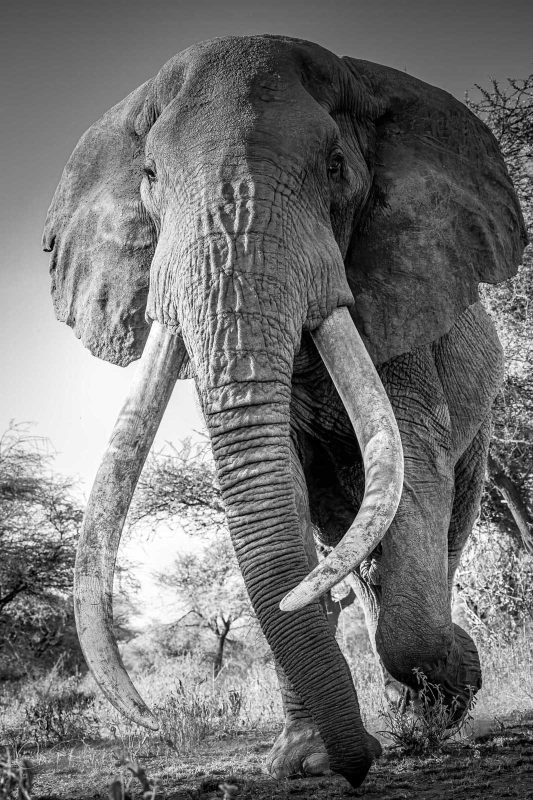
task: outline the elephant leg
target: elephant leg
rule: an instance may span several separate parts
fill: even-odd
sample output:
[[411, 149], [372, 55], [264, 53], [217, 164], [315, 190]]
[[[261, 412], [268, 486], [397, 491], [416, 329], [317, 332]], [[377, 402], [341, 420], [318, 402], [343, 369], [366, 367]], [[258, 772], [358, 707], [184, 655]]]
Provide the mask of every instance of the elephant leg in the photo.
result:
[[[485, 479], [486, 462], [491, 433], [491, 419], [487, 417], [469, 446], [458, 461], [455, 468], [455, 489], [448, 533], [448, 580], [449, 602], [452, 603], [455, 573], [459, 564], [461, 554], [479, 512], [479, 506]], [[409, 700], [409, 689], [393, 677], [386, 669], [377, 652], [375, 640], [380, 610], [379, 566], [374, 577], [375, 583], [368, 579], [369, 569], [362, 570], [365, 575], [365, 579], [357, 572], [350, 576], [350, 582], [363, 609], [368, 632], [371, 644], [380, 664], [384, 680], [384, 692], [389, 703], [398, 708], [404, 707]], [[455, 636], [469, 646], [470, 638], [455, 616], [452, 609]]]
[[421, 348], [391, 361], [382, 368], [382, 377], [393, 406], [402, 437], [405, 466], [404, 490], [397, 514], [382, 542], [381, 569], [381, 605], [376, 633], [376, 648], [386, 669], [394, 679], [416, 691], [419, 686], [415, 670], [422, 670], [430, 682], [440, 685], [447, 703], [456, 707], [458, 715], [470, 695], [469, 686], [480, 687], [480, 665], [475, 645], [465, 633], [452, 624], [448, 582], [448, 538], [455, 492], [455, 460], [452, 448], [452, 433], [448, 407], [430, 349]]
[[[267, 758], [267, 769], [272, 776], [277, 779], [296, 774], [319, 775], [329, 772], [329, 761], [325, 747], [317, 728], [299, 696], [290, 683], [280, 665], [276, 661], [276, 671], [280, 688], [285, 718], [284, 728], [274, 744]], [[304, 539], [305, 548], [308, 558], [310, 571], [318, 562], [310, 514], [307, 489], [303, 472], [294, 442], [291, 442], [291, 454], [292, 470], [296, 496], [296, 504]]]
[[486, 465], [492, 428], [490, 415], [484, 421], [476, 435], [457, 463], [455, 470], [455, 495], [448, 535], [448, 581], [450, 600], [452, 604], [452, 616], [457, 627], [457, 623], [463, 621], [453, 607], [454, 576], [460, 561], [461, 554], [469, 536], [479, 512], [480, 502], [485, 480]]

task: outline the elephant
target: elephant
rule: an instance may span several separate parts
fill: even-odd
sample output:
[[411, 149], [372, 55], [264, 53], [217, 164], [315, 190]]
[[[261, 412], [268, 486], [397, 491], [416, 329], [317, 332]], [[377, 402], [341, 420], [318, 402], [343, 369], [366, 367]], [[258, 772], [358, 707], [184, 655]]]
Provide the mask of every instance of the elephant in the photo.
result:
[[[81, 138], [65, 168], [48, 213], [42, 247], [51, 253], [52, 296], [57, 317], [68, 324], [94, 355], [121, 366], [141, 360], [96, 477], [85, 514], [75, 569], [75, 607], [79, 636], [88, 665], [105, 696], [130, 719], [155, 730], [158, 725], [124, 669], [112, 631], [112, 579], [118, 543], [135, 484], [177, 378], [194, 378], [209, 435], [232, 541], [255, 613], [272, 650], [287, 720], [268, 761], [274, 777], [329, 768], [357, 788], [381, 747], [363, 725], [351, 673], [326, 620], [323, 595], [348, 575], [355, 582], [375, 648], [390, 683], [416, 689], [416, 668], [441, 687], [447, 703], [463, 707], [482, 681], [479, 658], [472, 638], [452, 621], [450, 603], [454, 571], [479, 509], [490, 433], [490, 408], [502, 379], [502, 351], [492, 321], [479, 302], [478, 283], [502, 281], [515, 273], [526, 241], [521, 212], [498, 145], [488, 128], [452, 95], [392, 68], [335, 54], [314, 43], [277, 35], [219, 37], [187, 48], [102, 117]], [[329, 555], [318, 563], [312, 532], [316, 530]]]

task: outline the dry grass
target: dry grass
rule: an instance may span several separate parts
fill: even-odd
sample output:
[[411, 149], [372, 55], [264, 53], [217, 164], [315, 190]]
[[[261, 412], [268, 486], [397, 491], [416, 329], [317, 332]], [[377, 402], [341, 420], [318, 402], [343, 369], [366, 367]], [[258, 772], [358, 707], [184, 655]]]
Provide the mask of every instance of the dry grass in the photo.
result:
[[[475, 697], [471, 689], [466, 707], [460, 706], [458, 698], [454, 698], [449, 706], [445, 701], [443, 691], [439, 685], [431, 683], [421, 670], [416, 670], [417, 686], [417, 700], [406, 707], [402, 704], [396, 707], [389, 707], [380, 713], [386, 728], [382, 733], [399, 748], [401, 753], [407, 755], [417, 755], [431, 753], [440, 753], [449, 741], [461, 735], [463, 731], [473, 720], [473, 712], [475, 705]], [[455, 718], [462, 711], [460, 718]]]
[[[198, 658], [186, 657], [170, 661], [161, 660], [155, 667], [134, 676], [139, 689], [160, 720], [160, 733], [154, 734], [127, 722], [96, 693], [90, 678], [64, 678], [58, 672], [18, 688], [18, 693], [6, 686], [0, 699], [1, 739], [14, 761], [28, 756], [35, 768], [35, 798], [107, 797], [107, 788], [116, 780], [133, 797], [142, 797], [139, 781], [132, 779], [131, 764], [141, 765], [158, 787], [157, 800], [167, 792], [167, 798], [222, 797], [222, 783], [232, 786], [237, 781], [245, 797], [249, 780], [262, 797], [284, 797], [261, 783], [262, 765], [282, 721], [282, 711], [273, 664], [257, 663], [243, 669], [242, 664], [230, 661], [215, 681], [209, 666]], [[533, 645], [525, 634], [504, 645], [494, 640], [480, 643], [484, 672], [484, 687], [479, 696], [473, 728], [462, 736], [474, 736], [477, 721], [489, 719], [501, 730], [511, 715], [533, 710]], [[359, 655], [349, 654], [366, 726], [373, 732], [383, 730], [381, 676], [367, 642], [359, 643]], [[335, 782], [324, 784], [316, 797], [343, 797], [342, 791]]]
[[7, 800], [16, 792], [19, 800], [31, 800], [33, 769], [31, 763], [26, 759], [21, 759], [18, 763], [13, 761], [8, 750], [5, 759], [0, 760], [0, 800]]
[[480, 647], [483, 672], [483, 687], [479, 695], [476, 717], [506, 718], [517, 710], [523, 712], [533, 712], [533, 632], [526, 631], [507, 641], [502, 641], [495, 638], [480, 643]]

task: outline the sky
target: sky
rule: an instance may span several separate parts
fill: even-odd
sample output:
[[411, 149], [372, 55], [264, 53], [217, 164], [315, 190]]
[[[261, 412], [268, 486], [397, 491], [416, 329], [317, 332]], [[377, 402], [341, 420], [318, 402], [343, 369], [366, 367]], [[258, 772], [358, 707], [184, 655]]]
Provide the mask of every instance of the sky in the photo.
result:
[[[56, 468], [64, 474], [80, 476], [86, 495], [136, 366], [123, 369], [97, 360], [86, 351], [68, 327], [54, 320], [49, 291], [48, 256], [39, 250], [43, 221], [62, 169], [80, 135], [110, 107], [151, 76], [174, 54], [198, 41], [227, 34], [280, 33], [315, 41], [340, 55], [350, 55], [399, 68], [449, 91], [460, 99], [476, 83], [487, 86], [491, 78], [524, 77], [533, 71], [532, 55], [533, 3], [523, 1], [433, 0], [217, 0], [90, 0], [10, 0], [3, 4], [1, 37], [2, 183], [0, 218], [2, 247], [0, 269], [1, 324], [0, 371], [0, 433], [11, 420], [34, 422], [33, 432], [49, 438], [57, 452]], [[160, 449], [166, 440], [176, 442], [203, 429], [191, 381], [178, 383], [155, 444]]]

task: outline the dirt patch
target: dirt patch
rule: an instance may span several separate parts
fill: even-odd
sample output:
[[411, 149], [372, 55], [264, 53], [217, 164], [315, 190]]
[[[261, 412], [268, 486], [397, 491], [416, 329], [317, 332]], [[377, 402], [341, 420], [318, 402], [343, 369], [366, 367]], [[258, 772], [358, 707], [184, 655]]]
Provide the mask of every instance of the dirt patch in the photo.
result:
[[[151, 752], [149, 742], [144, 752], [136, 754], [148, 773], [166, 793], [167, 800], [209, 800], [223, 797], [217, 786], [226, 781], [239, 786], [238, 800], [288, 800], [292, 798], [335, 800], [351, 797], [368, 797], [384, 800], [499, 800], [506, 798], [533, 800], [533, 718], [500, 725], [501, 729], [475, 741], [450, 743], [441, 754], [424, 757], [406, 757], [389, 747], [375, 764], [362, 788], [354, 790], [340, 777], [289, 780], [274, 782], [263, 773], [263, 763], [274, 738], [273, 734], [248, 732], [231, 739], [207, 741], [194, 754], [165, 756]], [[66, 752], [41, 754], [36, 770], [34, 794], [35, 800], [103, 800], [108, 797], [107, 788], [119, 771], [115, 765], [114, 746], [103, 743], [97, 746], [83, 745]], [[141, 797], [140, 789], [132, 783], [133, 797]]]

